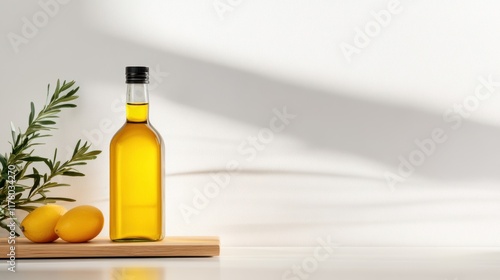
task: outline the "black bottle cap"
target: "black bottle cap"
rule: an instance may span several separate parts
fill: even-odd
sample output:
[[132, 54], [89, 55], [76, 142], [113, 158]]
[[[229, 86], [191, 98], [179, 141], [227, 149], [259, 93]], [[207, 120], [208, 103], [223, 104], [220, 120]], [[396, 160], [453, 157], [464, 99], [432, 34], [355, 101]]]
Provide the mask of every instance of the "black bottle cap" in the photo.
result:
[[126, 69], [126, 83], [144, 83], [148, 84], [149, 82], [149, 67], [141, 66], [127, 66]]

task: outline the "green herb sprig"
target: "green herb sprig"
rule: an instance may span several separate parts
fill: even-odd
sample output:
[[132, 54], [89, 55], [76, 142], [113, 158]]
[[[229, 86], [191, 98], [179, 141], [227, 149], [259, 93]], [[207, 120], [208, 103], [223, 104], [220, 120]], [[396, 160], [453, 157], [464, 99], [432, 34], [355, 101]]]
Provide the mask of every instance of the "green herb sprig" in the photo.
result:
[[[55, 149], [52, 159], [35, 155], [35, 146], [43, 144], [42, 139], [51, 136], [50, 131], [54, 130], [58, 116], [62, 109], [78, 107], [73, 102], [77, 97], [78, 87], [74, 87], [75, 81], [61, 83], [58, 79], [54, 92], [50, 96], [50, 83], [47, 88], [47, 98], [45, 106], [36, 115], [35, 106], [31, 101], [31, 108], [28, 120], [28, 126], [23, 133], [20, 129], [16, 130], [11, 122], [11, 134], [12, 138], [10, 154], [0, 155], [0, 228], [10, 231], [7, 222], [9, 218], [9, 202], [14, 205], [16, 210], [32, 211], [42, 204], [54, 203], [58, 201], [76, 201], [71, 198], [48, 196], [50, 190], [57, 187], [69, 186], [69, 184], [59, 183], [54, 180], [59, 176], [85, 176], [75, 168], [79, 166], [86, 165], [88, 161], [96, 159], [102, 151], [96, 150], [90, 150], [90, 144], [86, 142], [82, 144], [80, 139], [77, 143], [70, 159], [62, 162], [57, 159], [57, 149]], [[41, 172], [34, 165], [46, 166], [47, 172]], [[9, 186], [15, 186], [15, 194], [9, 194]]]

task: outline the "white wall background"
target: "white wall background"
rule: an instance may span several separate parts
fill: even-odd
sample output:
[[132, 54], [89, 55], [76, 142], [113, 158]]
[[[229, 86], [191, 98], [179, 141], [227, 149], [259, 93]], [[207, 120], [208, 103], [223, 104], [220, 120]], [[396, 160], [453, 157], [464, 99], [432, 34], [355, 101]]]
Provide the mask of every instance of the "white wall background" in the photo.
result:
[[[494, 85], [491, 97], [480, 101], [457, 130], [442, 115], [456, 104], [471, 101], [481, 76], [500, 81], [499, 1], [401, 1], [399, 12], [348, 62], [339, 45], [343, 42], [353, 45], [357, 27], [362, 29], [375, 18], [371, 13], [386, 9], [389, 1], [300, 1], [228, 0], [186, 1], [71, 1], [67, 2], [5, 0], [0, 3], [1, 26], [0, 63], [0, 152], [8, 151], [10, 121], [25, 129], [31, 100], [41, 107], [44, 101], [46, 84], [60, 79], [75, 80], [81, 87], [78, 108], [64, 113], [54, 136], [40, 154], [49, 155], [54, 147], [69, 148], [82, 137], [104, 153], [83, 170], [87, 175], [84, 179], [66, 179], [72, 186], [57, 193], [78, 199], [77, 204], [93, 204], [108, 214], [108, 145], [111, 137], [123, 122], [124, 66], [140, 64], [148, 65], [160, 74], [153, 82], [151, 119], [166, 141], [167, 200], [167, 235], [220, 235], [224, 246], [310, 246], [320, 237], [330, 235], [341, 246], [500, 246], [500, 87]], [[441, 128], [448, 137], [406, 181], [391, 189], [384, 178], [385, 171], [397, 172], [400, 155], [406, 157], [417, 148], [414, 140], [428, 138], [435, 128]], [[196, 192], [213, 181], [211, 173], [224, 171], [226, 162], [237, 160], [243, 169], [230, 175], [230, 184], [187, 222], [178, 208], [182, 205], [191, 205]], [[298, 116], [251, 160], [237, 151], [239, 145], [269, 125], [274, 109], [285, 108]], [[9, 33], [22, 36], [24, 18], [41, 26], [20, 45], [12, 44]], [[219, 16], [213, 3], [232, 3], [232, 9]], [[52, 3], [45, 23], [41, 3]], [[102, 123], [112, 122], [112, 129], [102, 129]], [[101, 236], [107, 236], [107, 226]]]

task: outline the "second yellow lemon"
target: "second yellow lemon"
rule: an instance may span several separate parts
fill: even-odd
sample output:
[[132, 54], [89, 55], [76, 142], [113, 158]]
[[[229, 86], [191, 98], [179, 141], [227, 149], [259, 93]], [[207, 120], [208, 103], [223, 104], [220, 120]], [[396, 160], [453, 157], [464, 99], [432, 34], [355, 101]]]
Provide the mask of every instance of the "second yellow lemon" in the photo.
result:
[[88, 241], [96, 237], [102, 230], [104, 223], [104, 218], [102, 213], [98, 208], [91, 206], [85, 205], [76, 207], [70, 210], [60, 218], [55, 228], [55, 233], [62, 239], [68, 242], [73, 242], [75, 243]]

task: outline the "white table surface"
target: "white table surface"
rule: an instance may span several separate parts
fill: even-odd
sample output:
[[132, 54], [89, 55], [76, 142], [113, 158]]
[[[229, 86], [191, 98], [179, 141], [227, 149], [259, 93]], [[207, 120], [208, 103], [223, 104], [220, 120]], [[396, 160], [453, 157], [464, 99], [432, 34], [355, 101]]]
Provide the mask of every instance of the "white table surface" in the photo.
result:
[[[473, 248], [469, 247], [423, 248], [371, 248], [343, 247], [337, 248], [326, 260], [317, 262], [317, 268], [314, 269], [315, 264], [306, 260], [314, 255], [315, 248], [222, 248], [220, 257], [208, 258], [139, 258], [101, 259], [17, 260], [16, 273], [8, 272], [6, 262], [0, 264], [0, 279], [43, 280], [47, 279], [94, 280], [104, 279], [109, 280], [126, 280], [219, 279], [329, 279], [420, 279], [461, 280], [500, 279], [500, 248], [490, 247]], [[301, 266], [305, 263], [308, 272], [301, 267], [302, 275], [292, 273], [292, 266]]]

